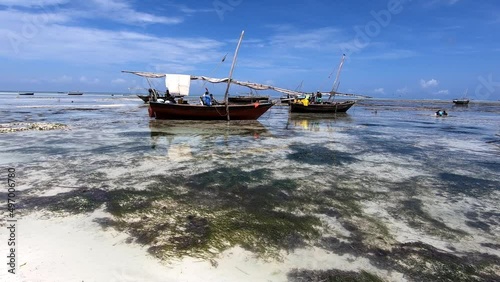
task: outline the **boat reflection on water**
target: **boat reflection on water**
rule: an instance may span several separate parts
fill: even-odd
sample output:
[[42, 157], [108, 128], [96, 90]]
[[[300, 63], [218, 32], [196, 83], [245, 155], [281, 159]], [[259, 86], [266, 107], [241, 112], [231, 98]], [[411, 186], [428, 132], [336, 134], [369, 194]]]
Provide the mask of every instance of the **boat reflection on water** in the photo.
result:
[[197, 148], [195, 151], [199, 151], [199, 148], [208, 147], [215, 149], [219, 146], [225, 146], [230, 145], [231, 141], [246, 142], [245, 139], [252, 140], [258, 139], [265, 136], [271, 136], [270, 131], [262, 124], [258, 121], [253, 120], [231, 121], [192, 121], [150, 120], [149, 124], [152, 147], [154, 149], [163, 144], [167, 147], [169, 158], [184, 160], [191, 158], [191, 151]]
[[149, 125], [151, 132], [151, 137], [160, 136], [196, 136], [213, 137], [230, 136], [234, 135], [239, 136], [249, 136], [258, 137], [262, 135], [270, 134], [267, 128], [261, 123], [255, 120], [248, 120], [232, 121], [228, 122], [224, 121], [190, 121], [178, 120], [174, 121], [168, 120], [150, 120]]
[[297, 129], [311, 131], [329, 131], [340, 126], [351, 123], [353, 119], [346, 113], [337, 113], [333, 115], [327, 114], [328, 115], [323, 114], [311, 113], [290, 113], [286, 128], [289, 129]]

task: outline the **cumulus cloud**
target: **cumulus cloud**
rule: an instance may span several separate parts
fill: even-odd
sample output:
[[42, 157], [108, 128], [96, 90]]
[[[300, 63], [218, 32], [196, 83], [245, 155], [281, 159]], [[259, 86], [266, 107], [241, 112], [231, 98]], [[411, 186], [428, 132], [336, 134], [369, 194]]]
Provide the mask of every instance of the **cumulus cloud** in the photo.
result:
[[440, 90], [435, 94], [442, 95], [448, 95], [449, 94], [449, 90]]
[[435, 79], [432, 79], [428, 81], [426, 81], [423, 79], [421, 79], [420, 82], [421, 87], [424, 88], [424, 89], [438, 86], [439, 82]]
[[396, 90], [396, 93], [401, 94], [407, 94], [409, 91], [408, 87], [403, 87], [405, 88], [400, 88]]
[[385, 92], [384, 88], [378, 88], [373, 91], [376, 93], [381, 94], [385, 94]]

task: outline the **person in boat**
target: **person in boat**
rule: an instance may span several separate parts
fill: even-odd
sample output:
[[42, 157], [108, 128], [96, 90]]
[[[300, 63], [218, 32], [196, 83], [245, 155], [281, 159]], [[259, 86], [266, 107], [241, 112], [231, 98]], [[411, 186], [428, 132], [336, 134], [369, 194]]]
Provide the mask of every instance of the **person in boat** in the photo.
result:
[[149, 101], [156, 101], [155, 97], [156, 98], [154, 94], [154, 90], [151, 88], [148, 89], [149, 95]]
[[174, 103], [175, 105], [176, 101], [175, 99], [174, 96], [171, 95], [168, 89], [167, 89], [165, 93], [165, 99], [166, 103], [167, 101], [171, 103]]
[[212, 93], [209, 94], [209, 95], [211, 102], [212, 105], [219, 105], [219, 102], [214, 98]]
[[308, 106], [310, 101], [310, 95], [308, 94], [306, 94], [304, 99], [302, 99], [302, 103], [304, 106]]
[[322, 95], [320, 91], [317, 91], [316, 96], [316, 102], [321, 104], [322, 102]]
[[203, 105], [207, 106], [211, 106], [212, 104], [212, 103], [211, 99], [210, 94], [207, 88], [205, 88], [206, 90], [204, 94], [200, 97], [202, 104]]
[[438, 116], [446, 116], [448, 115], [446, 111], [444, 110], [439, 110], [435, 113], [437, 117]]

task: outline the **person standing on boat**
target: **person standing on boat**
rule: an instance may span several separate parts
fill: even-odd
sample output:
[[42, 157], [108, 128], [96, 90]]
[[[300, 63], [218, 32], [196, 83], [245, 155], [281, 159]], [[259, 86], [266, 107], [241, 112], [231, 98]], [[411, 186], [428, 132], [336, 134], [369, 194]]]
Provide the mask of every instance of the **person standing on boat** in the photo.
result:
[[156, 101], [156, 96], [155, 98], [154, 92], [152, 88], [150, 88], [148, 89], [149, 95], [149, 101]]
[[203, 94], [201, 98], [202, 104], [207, 106], [211, 106], [212, 102], [211, 104], [211, 98], [209, 92], [207, 88], [205, 88], [206, 90], [204, 94]]

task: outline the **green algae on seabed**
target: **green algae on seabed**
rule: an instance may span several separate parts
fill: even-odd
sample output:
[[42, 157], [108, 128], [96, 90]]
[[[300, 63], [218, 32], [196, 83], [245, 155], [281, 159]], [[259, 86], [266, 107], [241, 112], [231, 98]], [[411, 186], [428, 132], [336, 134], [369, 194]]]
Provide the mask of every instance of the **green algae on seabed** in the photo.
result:
[[97, 220], [104, 226], [111, 226], [128, 233], [141, 243], [150, 245], [150, 252], [160, 258], [166, 259], [186, 255], [209, 258], [215, 256], [222, 251], [237, 245], [254, 252], [261, 257], [271, 257], [278, 258], [282, 250], [289, 251], [307, 245], [309, 241], [320, 236], [321, 220], [315, 216], [299, 213], [296, 208], [300, 205], [301, 198], [293, 195], [300, 185], [292, 180], [281, 181], [272, 179], [266, 170], [244, 171], [232, 168], [220, 168], [215, 170], [188, 177], [156, 175], [153, 179], [153, 183], [148, 185], [144, 191], [124, 189], [106, 191], [99, 189], [81, 189], [48, 197], [28, 198], [22, 203], [26, 209], [38, 207], [56, 211], [75, 213], [91, 212], [104, 204], [108, 212], [112, 214], [113, 218]]
[[416, 229], [423, 230], [428, 234], [441, 237], [447, 239], [456, 239], [463, 236], [467, 235], [466, 231], [454, 229], [449, 227], [443, 222], [436, 219], [430, 216], [424, 209], [423, 202], [419, 199], [414, 198], [402, 201], [401, 201], [398, 207], [390, 212], [396, 218], [404, 218], [410, 226]]
[[304, 270], [294, 269], [287, 274], [289, 282], [299, 282], [312, 281], [317, 282], [321, 281], [336, 282], [384, 282], [384, 280], [375, 275], [365, 271], [358, 272], [348, 271], [343, 271], [334, 269], [330, 270]]
[[[384, 253], [376, 252], [376, 250], [364, 249], [371, 263], [376, 267], [390, 271], [396, 271], [404, 274], [409, 281], [455, 281], [459, 282], [476, 281], [499, 281], [500, 277], [500, 258], [492, 255], [476, 253], [463, 253], [458, 256], [441, 251], [429, 245], [420, 242], [396, 244], [392, 251]], [[290, 281], [385, 281], [378, 277], [362, 271], [360, 273], [340, 271], [336, 269], [324, 270], [292, 270], [288, 275]], [[353, 253], [355, 248], [352, 245], [344, 244], [343, 249], [346, 253]]]
[[[397, 271], [417, 281], [438, 281], [444, 277], [451, 277], [458, 281], [467, 281], [467, 276], [474, 281], [475, 277], [498, 279], [499, 258], [488, 254], [474, 253], [454, 255], [419, 242], [404, 244], [395, 242], [383, 221], [363, 213], [362, 202], [387, 197], [384, 193], [351, 188], [341, 183], [334, 183], [326, 188], [309, 179], [274, 179], [268, 170], [261, 169], [250, 171], [229, 167], [223, 167], [189, 176], [172, 174], [148, 177], [151, 181], [144, 190], [122, 189], [108, 191], [101, 189], [79, 189], [49, 197], [25, 196], [20, 207], [26, 209], [40, 208], [59, 212], [82, 213], [91, 212], [104, 205], [112, 217], [95, 220], [103, 227], [111, 227], [127, 233], [138, 243], [148, 246], [150, 253], [161, 259], [168, 260], [174, 257], [189, 256], [211, 260], [223, 251], [238, 245], [264, 259], [281, 259], [284, 251], [290, 251], [312, 245], [340, 255], [348, 254], [369, 259], [374, 266], [391, 271]], [[317, 215], [334, 216], [350, 235], [331, 234]], [[378, 277], [351, 273], [344, 277], [354, 277], [352, 281], [377, 281]], [[421, 202], [413, 201], [420, 219], [433, 222], [431, 218], [421, 214]], [[318, 277], [325, 277], [340, 270], [327, 270]]]

